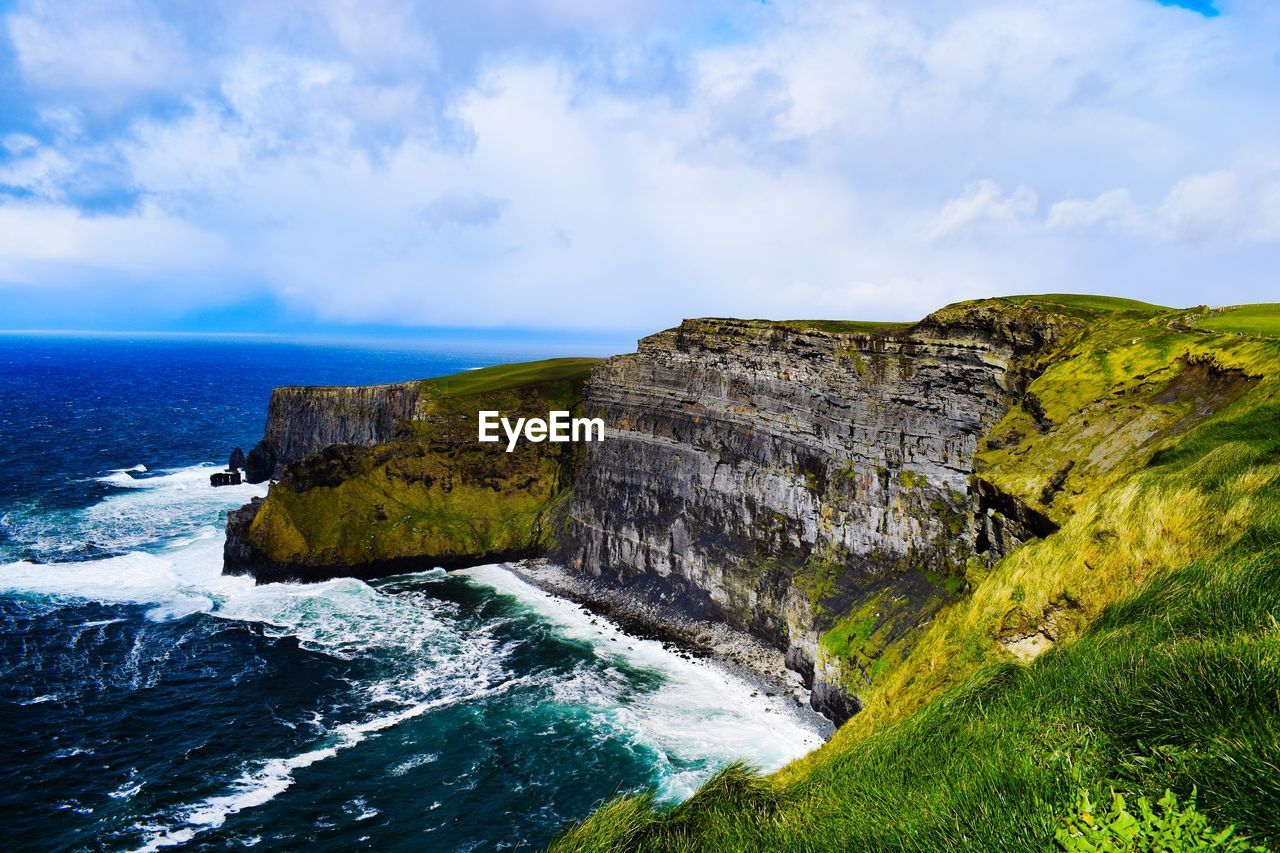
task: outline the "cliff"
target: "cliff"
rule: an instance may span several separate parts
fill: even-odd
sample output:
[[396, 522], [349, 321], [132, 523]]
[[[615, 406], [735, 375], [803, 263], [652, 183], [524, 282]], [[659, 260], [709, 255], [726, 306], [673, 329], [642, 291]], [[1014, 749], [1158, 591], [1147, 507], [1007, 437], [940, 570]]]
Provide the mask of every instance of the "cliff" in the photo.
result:
[[279, 478], [265, 502], [235, 512], [227, 525], [226, 569], [268, 579], [381, 574], [424, 560], [446, 566], [549, 553], [571, 568], [625, 587], [655, 607], [748, 630], [778, 648], [811, 685], [813, 705], [839, 722], [857, 711], [864, 690], [944, 603], [964, 589], [971, 560], [988, 562], [1057, 525], [1022, 501], [970, 476], [980, 439], [1005, 413], [1055, 344], [1084, 327], [1082, 319], [1043, 305], [977, 303], [940, 310], [915, 326], [853, 323], [694, 320], [642, 340], [636, 353], [602, 362], [582, 390], [586, 367], [556, 404], [605, 418], [610, 438], [594, 446], [521, 445], [513, 455], [475, 442], [475, 412], [482, 408], [544, 416], [550, 405], [543, 380], [494, 386], [482, 372], [428, 382], [360, 388], [280, 388], [272, 398], [266, 433], [253, 454]]
[[[981, 849], [1043, 848], [1081, 791], [1201, 792], [1211, 814], [1280, 844], [1280, 750], [1275, 613], [1280, 611], [1280, 324], [1275, 306], [1248, 306], [1247, 323], [1233, 309], [1182, 311], [1116, 299], [1059, 295], [998, 299], [947, 306], [914, 325], [697, 319], [641, 340], [637, 353], [610, 358], [550, 391], [536, 370], [516, 366], [417, 384], [410, 414], [364, 428], [342, 400], [383, 413], [392, 402], [300, 390], [267, 431], [286, 461], [266, 501], [234, 513], [228, 525], [227, 566], [265, 578], [367, 574], [525, 554], [549, 554], [574, 571], [644, 601], [638, 612], [684, 613], [744, 627], [781, 651], [811, 681], [814, 704], [838, 721], [856, 712], [823, 749], [766, 780], [732, 769], [675, 810], [653, 810], [643, 797], [617, 800], [560, 840], [561, 849], [941, 849], [964, 837]], [[474, 440], [477, 408], [545, 414], [550, 400], [606, 420], [607, 440], [556, 454], [553, 445], [522, 445], [527, 455], [483, 452]], [[313, 443], [293, 420], [320, 420]], [[332, 433], [349, 443], [317, 448]]]
[[[381, 574], [423, 564], [457, 566], [490, 560], [549, 554], [570, 569], [626, 589], [648, 607], [745, 629], [780, 650], [811, 687], [813, 705], [838, 722], [856, 713], [876, 686], [895, 674], [940, 610], [972, 590], [984, 571], [1028, 541], [1051, 534], [1072, 515], [1081, 483], [1105, 486], [1141, 463], [1133, 448], [1179, 433], [1228, 402], [1244, 387], [1206, 355], [1195, 360], [1162, 338], [1196, 341], [1195, 333], [1172, 331], [1148, 307], [1040, 299], [983, 300], [945, 307], [912, 326], [821, 321], [690, 320], [640, 341], [637, 352], [592, 365], [574, 361], [569, 378], [549, 375], [546, 366], [508, 366], [422, 382], [364, 388], [280, 389], [273, 398], [266, 434], [254, 453], [275, 459], [279, 478], [265, 502], [236, 512], [228, 524], [226, 569], [268, 579]], [[520, 444], [515, 454], [474, 440], [478, 408], [544, 417], [549, 408], [578, 408], [607, 422], [607, 441], [582, 445]], [[1118, 346], [1157, 336], [1158, 354], [1137, 383], [1119, 395], [1093, 377], [1063, 378], [1064, 366], [1088, 362], [1077, 350]], [[1017, 607], [1004, 629], [1014, 653], [1043, 648], [1035, 626], [1043, 613]]]
[[391, 441], [400, 433], [404, 422], [414, 419], [419, 399], [419, 382], [407, 382], [398, 384], [340, 387], [282, 387], [274, 390], [270, 399], [264, 436], [249, 453], [246, 462], [246, 472], [250, 483], [280, 478], [286, 465], [331, 445], [341, 444], [374, 445]]
[[577, 478], [562, 558], [570, 568], [640, 587], [659, 601], [745, 628], [787, 651], [788, 662], [812, 684], [814, 705], [839, 722], [858, 710], [860, 694], [888, 664], [881, 653], [925, 624], [944, 602], [964, 589], [969, 560], [994, 560], [1026, 538], [1052, 531], [1054, 524], [991, 485], [978, 489], [970, 479], [980, 439], [1004, 414], [1054, 343], [1084, 327], [1080, 319], [1044, 307], [978, 304], [942, 311], [911, 327], [698, 319], [641, 340], [637, 354], [613, 358], [596, 368], [586, 391], [586, 410], [602, 414], [611, 428], [609, 441], [587, 449]]
[[[585, 558], [600, 553], [623, 579], [667, 574], [676, 584], [702, 588], [729, 619], [743, 597], [762, 613], [836, 658], [862, 709], [816, 752], [766, 779], [732, 766], [674, 809], [655, 808], [644, 796], [619, 797], [556, 841], [555, 850], [941, 850], [1037, 850], [1088, 846], [1081, 833], [1160, 831], [1160, 843], [1180, 849], [1275, 849], [1280, 843], [1280, 701], [1280, 320], [1280, 305], [1187, 311], [1100, 297], [1055, 295], [951, 306], [910, 330], [856, 344], [857, 353], [914, 346], [914, 358], [884, 367], [872, 411], [834, 409], [852, 424], [867, 420], [896, 454], [862, 463], [900, 466], [942, 500], [934, 515], [976, 511], [975, 526], [956, 525], [956, 551], [932, 550], [933, 566], [868, 561], [847, 533], [788, 522], [779, 541], [855, 544], [821, 595], [812, 632], [796, 621], [811, 575], [803, 563], [773, 587], [749, 575], [751, 539], [763, 514], [717, 493], [720, 479], [738, 477], [754, 493], [801, 509], [798, 519], [844, 512], [869, 519], [868, 545], [928, 553], [929, 518], [915, 517], [912, 494], [874, 481], [839, 504], [828, 467], [809, 466], [813, 482], [752, 463], [748, 443], [758, 432], [788, 460], [796, 411], [779, 406], [776, 370], [801, 362], [815, 399], [825, 398], [828, 355], [776, 327], [764, 345], [753, 325], [731, 324], [733, 360], [694, 323], [690, 334], [670, 333], [632, 359], [607, 362], [595, 375], [627, 378], [587, 392], [637, 425], [623, 442], [596, 449], [683, 471], [689, 487], [618, 476], [614, 465], [580, 479], [572, 508]], [[595, 514], [589, 492], [592, 477], [649, 514], [663, 511], [653, 492], [715, 508], [726, 534], [718, 539], [709, 520], [675, 552], [707, 558], [664, 560], [657, 525]], [[896, 638], [882, 627], [885, 613], [910, 598], [913, 575], [944, 572], [969, 548], [974, 553], [940, 604], [914, 605], [916, 625]], [[683, 413], [665, 423], [643, 409], [671, 394], [664, 377], [688, 369], [688, 365], [716, 364], [705, 385], [711, 405], [683, 398], [660, 406]], [[719, 448], [697, 431], [707, 416], [733, 423], [735, 405], [763, 409], [755, 435], [741, 423], [727, 464], [710, 467]], [[946, 455], [899, 424], [930, 417], [932, 407], [967, 416], [963, 430], [934, 422], [962, 453]], [[889, 600], [857, 597], [867, 575], [892, 584]], [[967, 467], [969, 490], [949, 505], [939, 493]], [[1124, 793], [1134, 817], [1090, 806]], [[798, 434], [838, 435], [831, 425], [803, 423]], [[835, 460], [858, 445], [845, 436], [831, 445]], [[978, 379], [972, 396], [945, 377]], [[847, 614], [836, 614], [841, 589], [852, 590]], [[922, 368], [936, 376], [906, 394]], [[718, 548], [730, 570], [711, 568]], [[1020, 309], [1039, 307], [1047, 325]], [[1163, 798], [1158, 819], [1146, 804]]]
[[594, 359], [561, 359], [482, 369], [439, 379], [370, 388], [283, 388], [273, 396], [266, 436], [255, 450], [267, 446], [280, 471], [266, 498], [230, 514], [223, 569], [230, 574], [252, 574], [261, 581], [288, 579], [314, 580], [339, 575], [372, 576], [439, 565], [452, 568], [543, 553], [552, 545], [572, 479], [573, 445], [522, 443], [510, 454], [501, 445], [476, 442], [476, 412], [485, 409], [545, 418], [549, 409], [575, 409]]

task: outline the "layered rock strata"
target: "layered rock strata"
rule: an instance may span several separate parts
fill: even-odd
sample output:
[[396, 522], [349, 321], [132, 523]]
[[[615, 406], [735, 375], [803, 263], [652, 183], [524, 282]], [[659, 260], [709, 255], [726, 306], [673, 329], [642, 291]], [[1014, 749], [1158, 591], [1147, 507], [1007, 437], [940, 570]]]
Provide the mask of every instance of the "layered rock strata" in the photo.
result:
[[838, 722], [858, 710], [858, 692], [872, 682], [882, 649], [901, 640], [964, 586], [965, 567], [971, 559], [991, 559], [1053, 524], [990, 485], [980, 488], [972, 476], [977, 442], [1020, 393], [1032, 360], [1064, 330], [1039, 312], [1007, 310], [994, 317], [975, 307], [892, 333], [740, 320], [695, 320], [641, 340], [637, 354], [615, 357], [596, 368], [586, 390], [585, 409], [606, 419], [610, 440], [586, 450], [576, 478], [562, 558], [571, 569], [646, 588], [656, 598], [700, 618], [715, 617], [752, 632], [786, 651], [788, 662], [810, 680], [815, 705]]
[[398, 433], [403, 422], [414, 417], [418, 400], [419, 381], [385, 385], [317, 387], [293, 386], [274, 389], [269, 402], [267, 422], [264, 436], [247, 456], [246, 469], [248, 480], [255, 483], [280, 477], [286, 465], [335, 444], [374, 445], [391, 441]]

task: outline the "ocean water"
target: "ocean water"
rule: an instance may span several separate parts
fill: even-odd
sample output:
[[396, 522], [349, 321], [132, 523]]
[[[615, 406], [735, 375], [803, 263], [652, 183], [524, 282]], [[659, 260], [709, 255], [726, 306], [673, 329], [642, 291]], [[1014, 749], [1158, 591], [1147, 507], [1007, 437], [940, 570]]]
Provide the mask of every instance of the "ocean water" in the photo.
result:
[[276, 385], [389, 382], [552, 353], [304, 345], [238, 341], [0, 336], [0, 831], [17, 850], [122, 850], [184, 848], [487, 850], [542, 847], [560, 827], [616, 793], [652, 787], [670, 803], [687, 796], [718, 767], [740, 758], [771, 769], [816, 747], [821, 737], [785, 704], [733, 676], [631, 636], [493, 565], [447, 574], [434, 568], [370, 583], [344, 578], [317, 585], [263, 584], [219, 574], [225, 513], [263, 491], [259, 485], [211, 489], [206, 478], [236, 444], [248, 449], [260, 433], [270, 388]]

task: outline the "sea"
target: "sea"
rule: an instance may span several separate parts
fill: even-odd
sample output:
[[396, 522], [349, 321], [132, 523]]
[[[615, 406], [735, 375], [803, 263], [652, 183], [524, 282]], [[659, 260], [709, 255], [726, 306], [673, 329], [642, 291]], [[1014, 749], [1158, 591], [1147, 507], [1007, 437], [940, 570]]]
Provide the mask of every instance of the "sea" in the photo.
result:
[[208, 482], [237, 445], [247, 451], [262, 433], [270, 390], [278, 385], [388, 383], [561, 353], [433, 343], [337, 343], [230, 337], [2, 334], [0, 348], [0, 834], [9, 850], [307, 849], [452, 850], [541, 849], [565, 826], [615, 795], [650, 790], [665, 804], [678, 804], [718, 769], [736, 760], [770, 771], [820, 745], [820, 728], [794, 711], [793, 700], [651, 640], [637, 639], [575, 605], [534, 588], [499, 564], [449, 573], [425, 563], [419, 572], [368, 582], [346, 577], [319, 584], [268, 584], [220, 574], [226, 513], [266, 490], [260, 485], [214, 488]]

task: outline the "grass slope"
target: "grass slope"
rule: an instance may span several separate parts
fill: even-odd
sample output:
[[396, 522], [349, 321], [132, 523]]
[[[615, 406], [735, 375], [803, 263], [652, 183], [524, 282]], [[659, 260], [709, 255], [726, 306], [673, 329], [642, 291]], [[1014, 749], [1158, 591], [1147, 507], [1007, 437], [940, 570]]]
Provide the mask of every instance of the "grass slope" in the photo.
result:
[[1093, 312], [1107, 312], [1124, 311], [1145, 314], [1152, 314], [1170, 312], [1170, 308], [1136, 300], [1117, 297], [1083, 294], [1042, 294], [1005, 297], [1007, 301], [1017, 303], [1032, 302], [1069, 308], [1082, 309]]
[[1195, 321], [1197, 327], [1213, 331], [1270, 337], [1280, 337], [1280, 303], [1265, 303], [1230, 307], [1213, 311]]
[[[1086, 789], [1094, 802], [1110, 803], [1112, 791], [1160, 799], [1166, 788], [1189, 800], [1217, 826], [1280, 847], [1280, 385], [1280, 340], [1188, 330], [1185, 312], [1107, 307], [1075, 296], [1065, 308], [1090, 322], [1029, 387], [1029, 399], [993, 428], [978, 458], [981, 475], [1052, 516], [1064, 526], [1053, 536], [1024, 546], [989, 569], [974, 563], [966, 575], [968, 590], [904, 645], [883, 650], [888, 669], [872, 686], [865, 707], [820, 750], [766, 778], [731, 767], [676, 809], [658, 809], [645, 794], [617, 799], [557, 840], [557, 850], [1046, 850]], [[1026, 665], [1017, 654], [1029, 638], [1049, 649]]]
[[891, 335], [903, 332], [911, 327], [912, 323], [887, 321], [822, 320], [790, 320], [780, 321], [780, 325], [802, 330], [813, 330], [841, 334], [884, 334]]
[[528, 362], [502, 364], [426, 380], [421, 383], [420, 392], [436, 398], [458, 398], [509, 390], [536, 385], [548, 387], [554, 383], [562, 383], [580, 389], [588, 376], [591, 368], [602, 360], [597, 358], [557, 358]]

